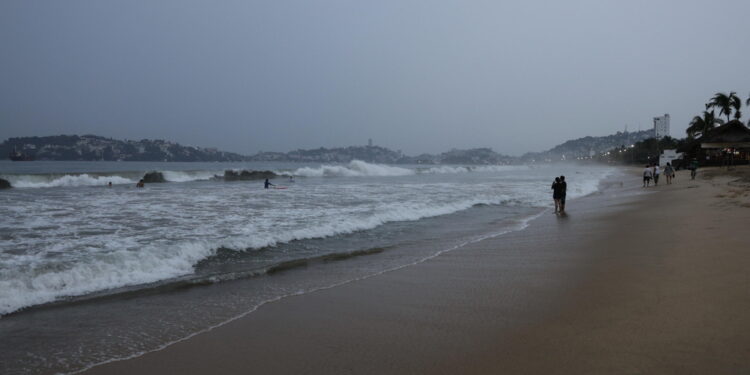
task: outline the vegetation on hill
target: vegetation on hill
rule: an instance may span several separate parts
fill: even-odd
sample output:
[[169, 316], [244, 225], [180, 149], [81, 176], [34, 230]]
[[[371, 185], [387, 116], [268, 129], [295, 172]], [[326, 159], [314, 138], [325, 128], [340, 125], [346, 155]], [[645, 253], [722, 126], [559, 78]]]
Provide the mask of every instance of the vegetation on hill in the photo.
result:
[[240, 161], [245, 159], [241, 155], [205, 148], [190, 146], [183, 146], [179, 144], [162, 140], [151, 140], [145, 139], [137, 141], [128, 140], [124, 141], [92, 135], [60, 135], [56, 136], [9, 138], [0, 145], [0, 156], [7, 157], [12, 152], [19, 153], [37, 160], [72, 160], [137, 161], [178, 161], [183, 162], [206, 161]]

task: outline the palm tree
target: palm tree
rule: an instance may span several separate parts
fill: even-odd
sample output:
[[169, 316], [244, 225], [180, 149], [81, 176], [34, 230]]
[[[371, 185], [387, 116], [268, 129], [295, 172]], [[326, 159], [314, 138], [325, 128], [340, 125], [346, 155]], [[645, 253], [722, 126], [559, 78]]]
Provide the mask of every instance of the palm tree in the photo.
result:
[[704, 111], [702, 116], [695, 116], [691, 121], [689, 126], [686, 130], [687, 135], [692, 138], [696, 138], [704, 135], [714, 128], [717, 125], [723, 124], [723, 120], [719, 119], [715, 117], [715, 111]]
[[742, 103], [739, 97], [737, 97], [736, 92], [730, 92], [729, 95], [722, 93], [716, 93], [707, 106], [710, 107], [718, 107], [720, 110], [720, 115], [727, 115], [727, 121], [730, 121], [730, 116], [734, 110], [739, 111]]

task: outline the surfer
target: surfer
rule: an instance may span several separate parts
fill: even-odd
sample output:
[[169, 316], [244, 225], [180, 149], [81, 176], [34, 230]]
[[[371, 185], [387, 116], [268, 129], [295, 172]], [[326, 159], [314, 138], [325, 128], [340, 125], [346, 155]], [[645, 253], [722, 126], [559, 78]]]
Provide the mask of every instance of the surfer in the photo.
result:
[[145, 183], [143, 179], [140, 179], [138, 183], [136, 185], [137, 188], [141, 188], [145, 187]]
[[264, 188], [267, 189], [270, 187], [268, 186], [275, 186], [274, 184], [270, 183], [269, 179], [267, 178], [266, 177], [264, 184]]

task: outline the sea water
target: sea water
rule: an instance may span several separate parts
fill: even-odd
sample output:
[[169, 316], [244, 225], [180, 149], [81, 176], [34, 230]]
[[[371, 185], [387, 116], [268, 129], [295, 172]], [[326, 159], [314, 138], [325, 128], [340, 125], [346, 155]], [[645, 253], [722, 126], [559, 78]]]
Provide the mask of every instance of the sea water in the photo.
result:
[[[613, 170], [605, 166], [581, 165], [529, 166], [461, 166], [381, 165], [355, 161], [346, 164], [212, 163], [0, 162], [0, 178], [10, 181], [14, 188], [0, 192], [0, 316], [0, 372], [7, 374], [72, 372], [95, 364], [152, 351], [244, 315], [269, 301], [338, 285], [414, 264], [481, 239], [520, 229], [552, 203], [550, 185], [555, 176], [566, 175], [568, 200], [592, 193]], [[263, 181], [223, 181], [224, 170], [271, 170], [280, 176], [271, 180], [279, 189], [264, 189]], [[148, 171], [161, 171], [167, 181], [136, 189], [135, 184]]]

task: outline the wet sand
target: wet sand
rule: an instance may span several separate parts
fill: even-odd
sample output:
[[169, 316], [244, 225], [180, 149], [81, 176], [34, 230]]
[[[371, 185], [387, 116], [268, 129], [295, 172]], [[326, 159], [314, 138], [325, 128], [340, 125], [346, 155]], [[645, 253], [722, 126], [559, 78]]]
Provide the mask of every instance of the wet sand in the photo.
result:
[[524, 230], [476, 243], [420, 264], [337, 287], [288, 298], [265, 305], [245, 317], [156, 352], [95, 367], [85, 374], [344, 374], [737, 374], [750, 372], [750, 170], [744, 166], [727, 175], [722, 171], [702, 170], [694, 182], [681, 170], [674, 184], [667, 186], [664, 177], [657, 188], [640, 189], [638, 171], [613, 183], [604, 193], [569, 202], [567, 217], [546, 213]]

